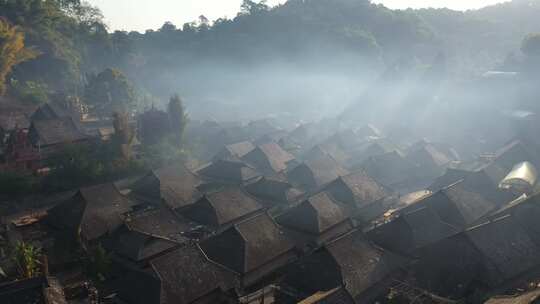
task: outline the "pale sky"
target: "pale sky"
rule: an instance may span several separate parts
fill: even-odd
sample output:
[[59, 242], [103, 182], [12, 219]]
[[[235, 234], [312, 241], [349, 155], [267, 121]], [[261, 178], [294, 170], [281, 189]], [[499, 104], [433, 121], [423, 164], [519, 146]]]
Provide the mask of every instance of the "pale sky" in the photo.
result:
[[[137, 30], [143, 32], [147, 29], [158, 29], [165, 21], [170, 21], [179, 26], [187, 22], [197, 20], [200, 15], [205, 15], [208, 19], [213, 20], [223, 17], [233, 18], [238, 13], [242, 0], [88, 0], [91, 4], [96, 5], [102, 10], [107, 23], [111, 30]], [[496, 3], [505, 2], [505, 0], [373, 0], [374, 3], [381, 3], [390, 8], [396, 8], [401, 9], [409, 7], [417, 8], [424, 7], [446, 7], [458, 10], [462, 10], [478, 8]], [[284, 2], [287, 0], [268, 0], [269, 5], [276, 5]]]

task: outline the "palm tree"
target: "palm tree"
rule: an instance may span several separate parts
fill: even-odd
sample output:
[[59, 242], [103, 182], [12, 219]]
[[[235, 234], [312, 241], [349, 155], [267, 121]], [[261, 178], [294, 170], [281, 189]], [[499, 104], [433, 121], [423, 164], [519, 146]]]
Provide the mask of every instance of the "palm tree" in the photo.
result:
[[18, 242], [14, 249], [13, 256], [20, 276], [26, 279], [35, 277], [39, 275], [40, 271], [40, 267], [41, 249], [36, 247], [31, 244], [28, 244], [24, 242]]

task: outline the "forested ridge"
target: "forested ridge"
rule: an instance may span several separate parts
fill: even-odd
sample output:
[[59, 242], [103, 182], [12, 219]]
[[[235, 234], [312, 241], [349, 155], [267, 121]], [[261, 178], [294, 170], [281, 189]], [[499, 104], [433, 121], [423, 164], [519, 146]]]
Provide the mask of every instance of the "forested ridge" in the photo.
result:
[[[526, 35], [540, 31], [540, 1], [518, 0], [473, 11], [459, 12], [446, 9], [394, 10], [362, 0], [291, 0], [277, 7], [270, 7], [263, 2], [245, 1], [238, 16], [232, 19], [209, 20], [203, 16], [191, 23], [177, 25], [167, 22], [159, 30], [149, 30], [144, 33], [114, 31], [108, 30], [99, 9], [77, 0], [0, 0], [0, 14], [24, 36], [24, 45], [36, 55], [12, 66], [5, 79], [10, 93], [38, 102], [45, 100], [53, 92], [61, 92], [91, 99], [95, 97], [87, 92], [93, 80], [105, 69], [112, 68], [122, 73], [137, 87], [138, 103], [147, 105], [178, 91], [192, 103], [204, 100], [211, 103], [217, 99], [236, 100], [244, 106], [250, 102], [245, 99], [262, 86], [272, 85], [267, 78], [290, 89], [311, 83], [306, 74], [319, 75], [323, 73], [344, 75], [351, 84], [343, 92], [355, 83], [350, 77], [358, 77], [358, 83], [380, 73], [400, 60], [415, 60], [418, 65], [430, 65], [439, 54], [444, 53], [450, 63], [451, 72], [460, 77], [465, 77], [491, 69], [504, 68], [508, 58], [520, 58], [520, 43]], [[276, 95], [269, 94], [265, 103], [275, 102]], [[313, 82], [331, 81], [315, 75]], [[294, 99], [305, 99], [304, 94], [298, 94]], [[270, 67], [271, 76], [266, 75], [266, 67]], [[516, 66], [505, 66], [510, 70]]]

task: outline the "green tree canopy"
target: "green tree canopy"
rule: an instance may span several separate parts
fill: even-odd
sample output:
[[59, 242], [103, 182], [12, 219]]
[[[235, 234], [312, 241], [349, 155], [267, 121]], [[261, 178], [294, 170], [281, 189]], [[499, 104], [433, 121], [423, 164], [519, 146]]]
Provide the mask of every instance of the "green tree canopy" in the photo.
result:
[[115, 112], [126, 112], [136, 101], [136, 95], [134, 87], [124, 74], [120, 70], [109, 68], [96, 75], [89, 75], [88, 85], [87, 83], [84, 96], [87, 103], [94, 106], [96, 108], [97, 112], [108, 116]]
[[0, 18], [0, 95], [5, 94], [7, 77], [12, 71], [15, 66], [23, 62], [36, 58], [38, 54], [37, 52], [29, 48], [25, 47], [25, 35], [19, 27], [11, 25], [6, 19]]
[[96, 8], [78, 0], [0, 0], [0, 11], [2, 16], [25, 32], [27, 43], [43, 54], [38, 59], [20, 65], [14, 72], [14, 78], [23, 81], [32, 81], [43, 82], [52, 89], [73, 92], [82, 87], [81, 76], [82, 68], [96, 67], [101, 69], [111, 57], [105, 55], [110, 54], [111, 44], [107, 30], [103, 24], [101, 12]]
[[184, 132], [188, 121], [188, 116], [186, 112], [182, 101], [179, 95], [175, 93], [170, 99], [168, 106], [168, 111], [171, 128], [175, 141], [178, 146], [182, 144]]

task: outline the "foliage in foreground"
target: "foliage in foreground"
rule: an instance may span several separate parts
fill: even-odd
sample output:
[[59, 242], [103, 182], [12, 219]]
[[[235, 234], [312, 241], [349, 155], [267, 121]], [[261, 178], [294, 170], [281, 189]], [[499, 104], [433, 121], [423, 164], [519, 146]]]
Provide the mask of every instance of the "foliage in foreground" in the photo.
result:
[[20, 277], [25, 279], [37, 277], [40, 273], [40, 269], [41, 249], [36, 247], [31, 244], [23, 242], [18, 242], [13, 251], [13, 258], [16, 264]]

